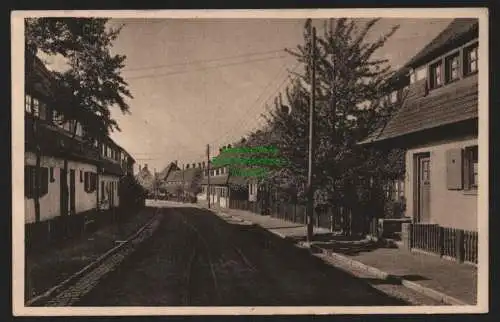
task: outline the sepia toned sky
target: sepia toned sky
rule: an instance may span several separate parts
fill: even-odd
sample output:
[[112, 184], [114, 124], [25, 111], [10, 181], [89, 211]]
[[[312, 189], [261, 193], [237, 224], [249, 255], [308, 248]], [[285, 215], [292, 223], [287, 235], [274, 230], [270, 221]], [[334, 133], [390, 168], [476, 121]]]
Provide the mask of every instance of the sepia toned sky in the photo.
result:
[[[283, 90], [287, 83], [287, 70], [296, 67], [296, 59], [283, 52], [283, 48], [294, 48], [303, 42], [303, 27], [305, 20], [281, 19], [113, 19], [112, 25], [123, 25], [123, 29], [115, 43], [113, 51], [127, 56], [126, 65], [122, 74], [129, 85], [134, 98], [130, 101], [131, 115], [122, 115], [117, 108], [112, 112], [123, 132], [112, 133], [112, 138], [135, 157], [138, 163], [160, 171], [171, 161], [178, 160], [180, 164], [205, 161], [206, 144], [210, 144], [214, 152], [221, 146], [235, 141], [262, 123], [260, 116], [265, 110], [265, 103], [271, 103], [278, 92]], [[421, 49], [450, 23], [451, 19], [383, 19], [377, 23], [368, 36], [369, 41], [376, 39], [396, 24], [401, 27], [375, 56], [388, 58], [393, 69], [400, 67]], [[314, 22], [318, 29], [318, 35], [322, 33], [322, 19]], [[53, 67], [58, 64], [56, 59], [45, 60]]]

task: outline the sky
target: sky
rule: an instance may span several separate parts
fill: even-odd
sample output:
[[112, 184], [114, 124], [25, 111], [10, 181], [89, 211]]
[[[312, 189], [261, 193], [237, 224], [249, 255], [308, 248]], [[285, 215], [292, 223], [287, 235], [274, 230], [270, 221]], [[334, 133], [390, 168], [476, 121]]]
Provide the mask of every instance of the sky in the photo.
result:
[[[303, 44], [303, 28], [305, 20], [289, 19], [136, 19], [111, 19], [111, 26], [124, 26], [113, 46], [112, 52], [127, 56], [122, 75], [127, 82], [134, 98], [129, 101], [131, 114], [122, 115], [118, 108], [112, 109], [112, 115], [117, 121], [122, 131], [112, 133], [111, 137], [134, 157], [138, 165], [148, 164], [148, 169], [160, 171], [172, 161], [178, 160], [179, 164], [206, 161], [206, 145], [210, 144], [211, 151], [215, 152], [222, 146], [237, 141], [251, 130], [259, 128], [263, 123], [260, 115], [265, 112], [266, 103], [272, 103], [276, 95], [286, 87], [290, 70], [297, 66], [295, 58], [284, 52], [284, 48], [295, 48], [299, 44]], [[388, 59], [392, 68], [397, 69], [410, 59], [450, 23], [451, 19], [386, 19], [382, 18], [368, 34], [367, 40], [377, 39], [395, 25], [401, 27], [374, 56]], [[314, 20], [320, 35], [324, 20]], [[58, 65], [57, 60], [48, 58], [48, 65]]]

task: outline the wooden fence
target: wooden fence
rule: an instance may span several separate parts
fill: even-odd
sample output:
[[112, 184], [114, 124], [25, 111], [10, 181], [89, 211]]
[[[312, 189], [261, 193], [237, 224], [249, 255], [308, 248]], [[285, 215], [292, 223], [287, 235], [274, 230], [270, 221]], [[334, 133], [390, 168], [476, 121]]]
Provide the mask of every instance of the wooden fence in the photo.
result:
[[418, 249], [454, 259], [460, 262], [468, 262], [476, 264], [478, 259], [477, 255], [478, 251], [478, 236], [477, 232], [452, 228], [442, 227], [436, 224], [425, 224], [419, 223], [417, 224], [410, 224], [410, 234], [409, 247], [412, 249]]
[[[302, 205], [276, 202], [268, 205], [267, 209], [263, 209], [261, 202], [253, 202], [245, 200], [230, 200], [229, 204], [229, 208], [250, 211], [257, 214], [268, 215], [275, 218], [281, 219], [300, 224], [307, 224], [306, 210], [306, 206]], [[331, 231], [338, 231], [344, 228], [350, 228], [349, 224], [351, 216], [351, 212], [342, 207], [332, 207], [322, 212], [314, 211], [313, 220], [314, 227], [319, 227], [327, 229]]]

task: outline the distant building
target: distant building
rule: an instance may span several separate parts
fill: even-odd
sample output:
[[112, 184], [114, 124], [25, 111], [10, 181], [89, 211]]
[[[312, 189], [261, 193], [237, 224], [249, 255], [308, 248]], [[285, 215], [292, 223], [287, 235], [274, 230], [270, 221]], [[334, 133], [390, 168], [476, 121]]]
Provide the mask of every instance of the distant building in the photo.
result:
[[154, 176], [151, 172], [148, 167], [148, 164], [144, 164], [144, 167], [141, 168], [141, 165], [139, 165], [139, 170], [136, 176], [136, 179], [141, 186], [145, 189], [150, 192], [152, 192], [154, 183]]
[[176, 166], [171, 168], [166, 179], [162, 184], [162, 189], [166, 191], [169, 195], [179, 199], [185, 197], [195, 198], [201, 189], [200, 185], [202, 176], [202, 169], [198, 167], [192, 167], [181, 170]]

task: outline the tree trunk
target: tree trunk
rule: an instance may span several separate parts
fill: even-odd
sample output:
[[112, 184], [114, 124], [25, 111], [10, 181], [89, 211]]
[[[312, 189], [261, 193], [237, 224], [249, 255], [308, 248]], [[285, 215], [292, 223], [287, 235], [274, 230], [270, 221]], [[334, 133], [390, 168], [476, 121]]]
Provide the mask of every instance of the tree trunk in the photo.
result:
[[[69, 162], [67, 154], [70, 152], [68, 150], [64, 157], [63, 164], [63, 173], [61, 179], [63, 182], [63, 196], [61, 196], [63, 199], [62, 206], [63, 204], [63, 209], [61, 209], [61, 215], [63, 220], [62, 224], [63, 230], [63, 237], [65, 238], [69, 237], [69, 217], [68, 219], [69, 212], [68, 207], [69, 209], [69, 191], [68, 182]], [[74, 142], [76, 134], [76, 121], [74, 127], [72, 130], [71, 141], [70, 145]]]
[[38, 139], [37, 130], [38, 130], [36, 125], [37, 121], [34, 119], [34, 129], [36, 145], [36, 153], [35, 151], [36, 156], [35, 177], [34, 201], [35, 215], [35, 221], [36, 223], [40, 222], [41, 217], [40, 210], [40, 188], [41, 181], [40, 183], [41, 169], [41, 150]]

